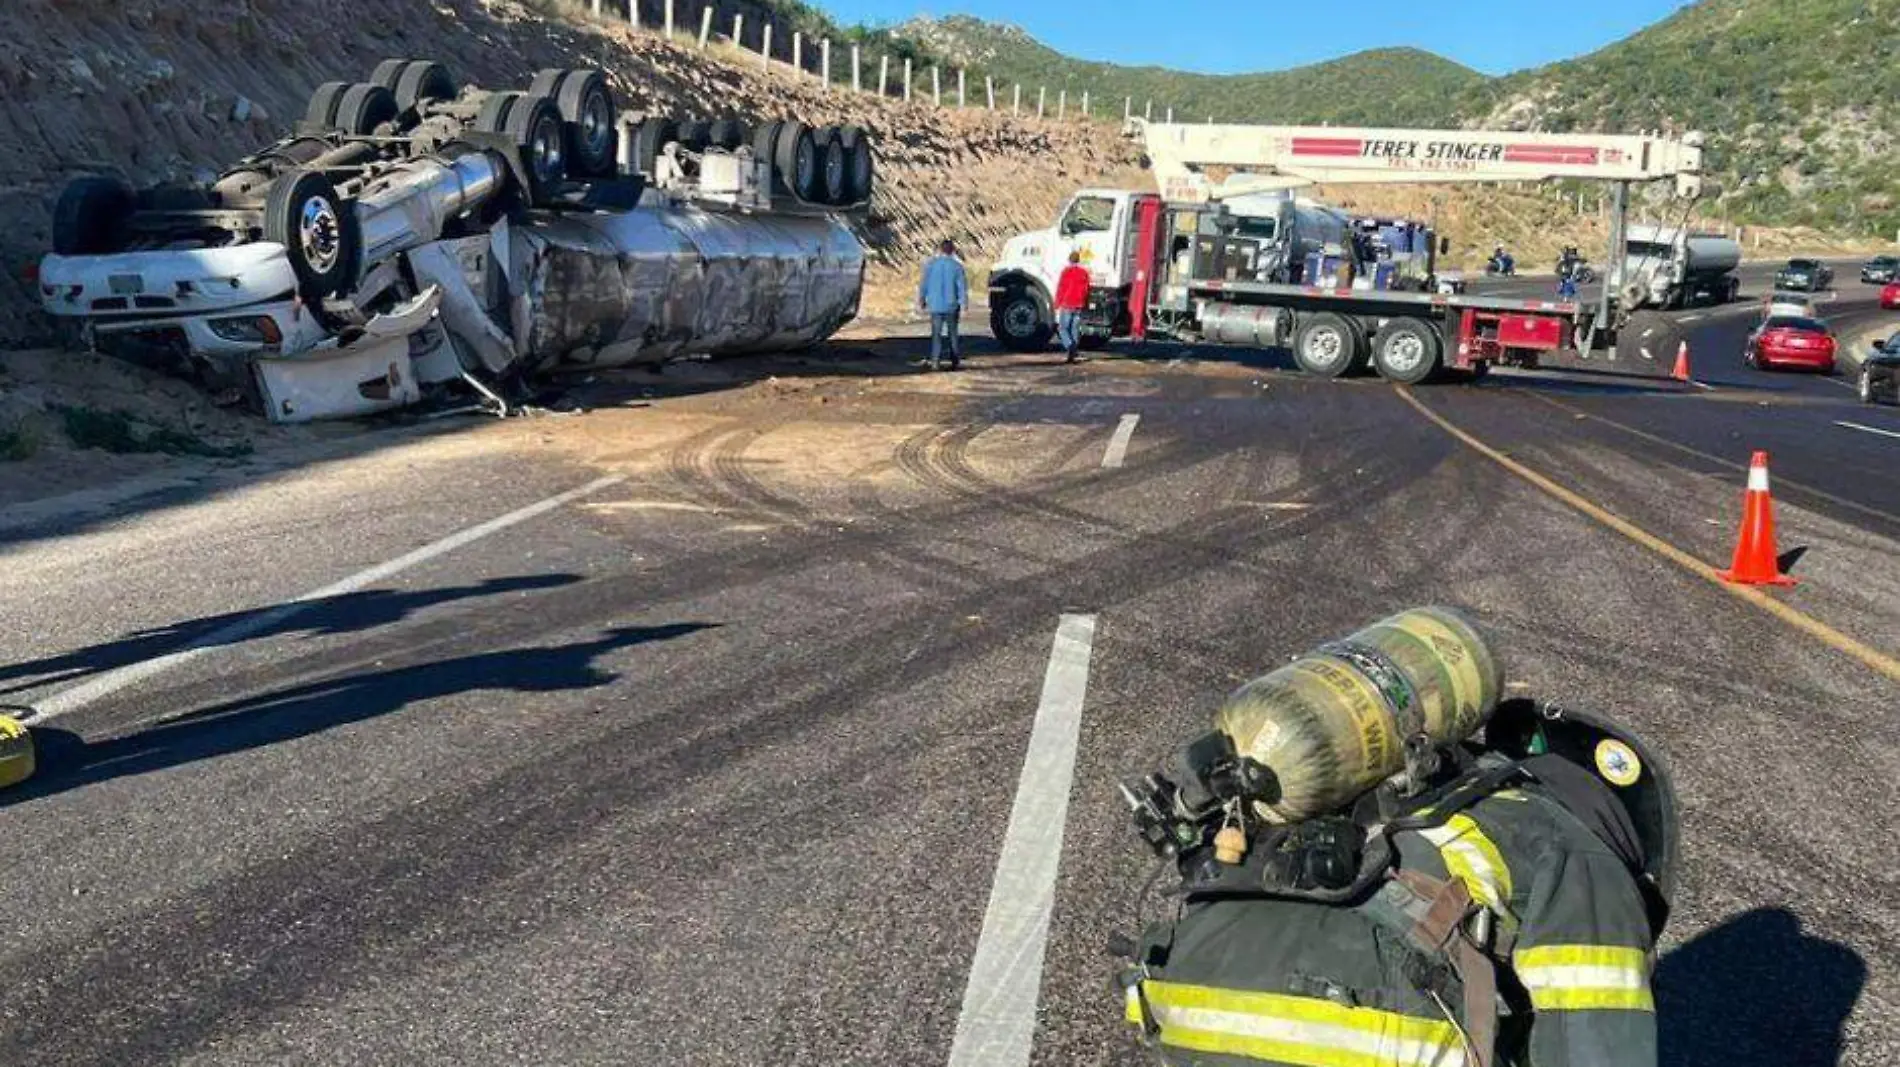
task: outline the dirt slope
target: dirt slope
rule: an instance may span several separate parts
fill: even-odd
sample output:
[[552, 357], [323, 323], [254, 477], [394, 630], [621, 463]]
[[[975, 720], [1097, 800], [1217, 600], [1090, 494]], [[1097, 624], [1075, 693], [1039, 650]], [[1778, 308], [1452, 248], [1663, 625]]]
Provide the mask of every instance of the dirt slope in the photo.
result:
[[142, 182], [223, 166], [277, 137], [301, 116], [309, 92], [324, 80], [362, 78], [385, 55], [445, 60], [462, 79], [493, 86], [523, 85], [540, 66], [597, 66], [611, 73], [622, 107], [678, 114], [796, 117], [815, 123], [857, 122], [872, 128], [883, 180], [866, 234], [884, 271], [908, 272], [924, 248], [945, 235], [965, 239], [981, 259], [1008, 233], [1046, 223], [1065, 191], [1088, 181], [1132, 181], [1133, 149], [1106, 128], [1018, 119], [822, 90], [814, 80], [759, 72], [756, 59], [736, 65], [563, 7], [502, 0], [161, 0], [13, 0], [0, 7], [0, 162], [0, 341], [18, 345], [45, 336], [25, 272], [50, 245], [49, 209], [64, 181], [83, 172], [116, 171]]

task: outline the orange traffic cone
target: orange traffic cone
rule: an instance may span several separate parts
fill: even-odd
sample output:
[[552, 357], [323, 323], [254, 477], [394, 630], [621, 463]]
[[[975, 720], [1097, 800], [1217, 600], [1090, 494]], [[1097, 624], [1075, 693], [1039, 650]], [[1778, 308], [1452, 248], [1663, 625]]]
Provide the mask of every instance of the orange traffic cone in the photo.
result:
[[1755, 451], [1752, 456], [1745, 493], [1742, 525], [1730, 569], [1717, 573], [1723, 580], [1737, 584], [1791, 586], [1796, 584], [1795, 580], [1780, 573], [1777, 551], [1768, 469], [1768, 454], [1764, 451]]
[[1671, 377], [1677, 381], [1686, 382], [1691, 380], [1691, 375], [1687, 342], [1685, 340], [1680, 343]]

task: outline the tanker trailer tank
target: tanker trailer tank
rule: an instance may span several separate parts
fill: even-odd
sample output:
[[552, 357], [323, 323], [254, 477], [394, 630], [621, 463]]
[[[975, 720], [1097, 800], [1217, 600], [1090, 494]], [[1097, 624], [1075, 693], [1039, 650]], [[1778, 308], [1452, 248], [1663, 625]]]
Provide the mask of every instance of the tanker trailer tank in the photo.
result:
[[742, 214], [671, 204], [652, 193], [640, 210], [616, 214], [540, 216], [512, 231], [512, 258], [520, 284], [513, 314], [527, 369], [562, 362], [614, 366], [692, 356], [716, 357], [807, 347], [827, 338], [857, 315], [865, 263], [864, 249], [846, 226], [832, 215]]

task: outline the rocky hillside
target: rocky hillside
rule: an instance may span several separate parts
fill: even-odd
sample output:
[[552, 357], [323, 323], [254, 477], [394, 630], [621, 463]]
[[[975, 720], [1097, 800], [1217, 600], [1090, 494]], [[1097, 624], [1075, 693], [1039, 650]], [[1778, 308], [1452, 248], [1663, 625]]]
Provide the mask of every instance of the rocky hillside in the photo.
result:
[[[1078, 59], [1061, 54], [1017, 27], [987, 23], [965, 15], [939, 19], [915, 18], [892, 31], [959, 65], [971, 67], [1005, 82], [1067, 90], [1073, 100], [1085, 89], [1118, 113], [1126, 98], [1132, 97], [1137, 108], [1150, 99], [1158, 110], [1172, 105], [1178, 119], [1349, 124], [1413, 124], [1437, 120], [1485, 82], [1485, 76], [1428, 52], [1405, 48], [1370, 50], [1323, 63], [1281, 71], [1240, 75], [1203, 75], [1152, 67], [1129, 67]], [[1376, 97], [1350, 89], [1368, 84], [1389, 87]]]
[[[870, 127], [877, 148], [880, 186], [864, 236], [875, 252], [877, 281], [907, 277], [926, 249], [945, 236], [959, 238], [981, 259], [1011, 232], [1046, 224], [1066, 191], [1082, 183], [1139, 181], [1132, 148], [1104, 127], [1042, 123], [825, 91], [815, 82], [712, 56], [584, 15], [585, 7], [498, 0], [237, 0], [11, 0], [0, 8], [0, 171], [0, 341], [15, 345], [45, 336], [27, 271], [50, 244], [49, 208], [65, 180], [83, 173], [117, 172], [142, 183], [222, 166], [280, 136], [300, 116], [311, 89], [327, 79], [364, 78], [382, 56], [440, 57], [468, 81], [497, 86], [523, 84], [542, 66], [598, 66], [610, 73], [623, 108], [710, 117], [793, 116], [814, 123], [856, 122]], [[872, 298], [866, 311], [876, 314], [890, 298]]]

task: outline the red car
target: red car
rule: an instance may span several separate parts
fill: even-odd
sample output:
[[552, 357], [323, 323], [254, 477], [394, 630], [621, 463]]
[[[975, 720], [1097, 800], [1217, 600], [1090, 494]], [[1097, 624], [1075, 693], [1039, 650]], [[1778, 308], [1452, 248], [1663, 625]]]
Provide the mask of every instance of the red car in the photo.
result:
[[1886, 284], [1881, 290], [1880, 303], [1883, 310], [1900, 309], [1900, 280]]
[[1745, 349], [1745, 360], [1752, 367], [1765, 370], [1784, 368], [1806, 369], [1826, 374], [1834, 374], [1836, 357], [1836, 342], [1825, 323], [1812, 318], [1787, 316], [1769, 317], [1749, 335]]

